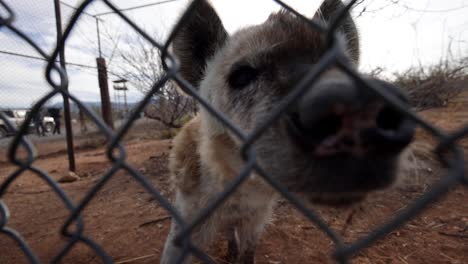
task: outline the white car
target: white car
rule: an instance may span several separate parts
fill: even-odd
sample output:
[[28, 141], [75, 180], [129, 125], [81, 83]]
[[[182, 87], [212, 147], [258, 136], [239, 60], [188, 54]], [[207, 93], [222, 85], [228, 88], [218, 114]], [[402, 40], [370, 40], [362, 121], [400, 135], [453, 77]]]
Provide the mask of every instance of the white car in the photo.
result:
[[45, 129], [46, 132], [52, 132], [55, 126], [55, 123], [53, 118], [49, 116], [46, 116], [43, 118], [43, 122]]
[[[0, 120], [0, 138], [2, 138], [13, 135], [15, 130], [18, 130], [25, 120], [27, 116], [31, 111], [27, 109], [19, 109], [17, 110], [0, 110], [0, 111], [8, 120], [12, 124], [14, 129], [10, 129], [5, 123], [1, 118]], [[43, 119], [44, 129], [45, 127], [45, 132], [51, 132], [55, 125], [53, 118], [49, 116], [45, 116]], [[32, 121], [29, 126], [28, 131], [30, 133], [35, 131], [35, 126]]]

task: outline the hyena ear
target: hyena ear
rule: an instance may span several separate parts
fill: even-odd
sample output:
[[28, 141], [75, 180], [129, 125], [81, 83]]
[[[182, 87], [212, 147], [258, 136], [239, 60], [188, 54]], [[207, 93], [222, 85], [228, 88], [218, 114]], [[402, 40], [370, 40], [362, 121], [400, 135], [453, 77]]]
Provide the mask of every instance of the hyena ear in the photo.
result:
[[[341, 20], [341, 24], [338, 28], [339, 31], [343, 33], [347, 44], [347, 49], [352, 60], [358, 65], [360, 53], [359, 36], [357, 28], [354, 21], [351, 16], [349, 12], [346, 12], [345, 17]], [[345, 6], [341, 0], [325, 0], [322, 4], [317, 12], [314, 17], [314, 19], [319, 19], [328, 24], [336, 17]]]
[[173, 50], [180, 63], [180, 75], [197, 89], [205, 72], [207, 62], [215, 53], [218, 49], [222, 47], [228, 37], [228, 35], [219, 17], [214, 9], [207, 0], [201, 0], [194, 4], [196, 5], [180, 30], [176, 35], [173, 44]]

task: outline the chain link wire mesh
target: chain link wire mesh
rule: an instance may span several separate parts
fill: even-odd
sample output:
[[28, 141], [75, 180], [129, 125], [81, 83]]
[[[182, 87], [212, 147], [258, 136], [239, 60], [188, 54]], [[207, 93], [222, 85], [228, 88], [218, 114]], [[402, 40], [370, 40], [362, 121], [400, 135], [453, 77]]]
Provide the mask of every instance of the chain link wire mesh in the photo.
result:
[[[8, 116], [16, 129], [23, 120], [37, 100], [49, 92], [50, 87], [42, 72], [48, 63], [47, 59], [42, 56], [30, 45], [21, 38], [17, 38], [13, 32], [8, 30], [1, 30], [0, 35], [2, 42], [0, 49], [0, 59], [4, 62], [1, 66], [0, 77], [4, 83], [0, 92], [0, 110]], [[89, 55], [95, 50], [89, 47], [96, 47], [95, 35], [88, 36], [83, 29], [94, 26], [94, 18], [84, 15], [80, 20], [80, 26], [74, 28], [74, 35], [67, 42], [67, 49], [79, 52], [68, 53], [66, 67], [70, 85], [68, 90], [78, 91], [82, 94], [87, 94], [87, 98], [97, 98], [98, 92], [98, 85], [95, 80], [97, 76], [97, 69], [94, 56]], [[46, 53], [50, 53], [55, 47], [56, 31], [56, 21], [53, 2], [46, 4], [35, 1], [20, 1], [13, 2], [5, 1], [15, 7], [15, 25], [20, 28], [42, 48]], [[58, 134], [58, 129], [54, 132], [55, 126], [52, 115], [56, 113], [63, 115], [63, 103], [60, 96], [55, 96], [43, 105], [39, 114], [34, 115], [28, 132], [54, 139], [60, 138], [64, 135], [49, 136]], [[68, 8], [62, 8], [62, 28], [66, 26], [65, 22], [73, 15], [74, 9]], [[0, 139], [13, 133], [6, 125], [0, 122]], [[77, 119], [78, 107], [72, 103], [72, 119]], [[7, 139], [0, 143], [4, 148]], [[18, 76], [27, 76], [27, 78], [22, 78]], [[85, 43], [79, 45], [79, 41]]]
[[[0, 1], [0, 27], [8, 29], [10, 33], [34, 50], [47, 62], [45, 66], [45, 79], [51, 88], [30, 108], [33, 113], [38, 111], [48, 100], [57, 95], [65, 96], [82, 108], [108, 140], [106, 155], [112, 165], [93, 186], [79, 203], [75, 204], [60, 186], [45, 172], [33, 164], [35, 157], [34, 147], [25, 136], [32, 117], [27, 117], [25, 123], [15, 131], [15, 135], [9, 146], [8, 153], [9, 161], [16, 166], [16, 170], [5, 178], [0, 186], [0, 232], [15, 241], [30, 263], [39, 263], [39, 259], [18, 232], [8, 227], [9, 213], [7, 205], [1, 200], [13, 182], [27, 171], [44, 180], [53, 190], [69, 212], [60, 232], [67, 242], [50, 263], [60, 262], [77, 243], [85, 244], [99, 256], [104, 263], [113, 263], [112, 257], [107, 254], [100, 245], [85, 235], [85, 224], [82, 217], [82, 212], [93, 199], [98, 191], [119, 171], [124, 171], [149, 192], [183, 229], [175, 241], [184, 249], [178, 263], [182, 262], [189, 254], [193, 254], [206, 263], [213, 263], [209, 256], [190, 240], [190, 234], [204, 221], [246, 180], [250, 173], [254, 171], [258, 174], [331, 239], [335, 244], [334, 257], [340, 263], [348, 263], [355, 254], [382, 238], [414, 217], [459, 184], [468, 185], [468, 179], [465, 174], [464, 154], [457, 142], [468, 136], [468, 125], [453, 133], [448, 133], [437, 128], [406, 108], [399, 100], [376, 85], [365, 80], [346, 62], [337, 45], [335, 30], [344, 16], [356, 1], [350, 1], [328, 27], [318, 24], [306, 18], [281, 1], [274, 0], [283, 8], [304, 20], [312, 27], [326, 36], [329, 44], [328, 49], [317, 64], [307, 73], [296, 87], [288, 94], [267, 119], [262, 122], [251, 134], [245, 134], [231, 121], [205, 101], [188, 82], [179, 75], [179, 66], [169, 49], [175, 36], [201, 0], [194, 0], [173, 28], [166, 42], [151, 38], [149, 34], [140, 28], [110, 1], [101, 1], [146, 40], [160, 51], [165, 71], [161, 77], [146, 94], [126, 122], [117, 131], [113, 131], [86, 105], [66, 89], [69, 83], [69, 74], [56, 62], [59, 53], [86, 7], [96, 0], [87, 0], [82, 2], [71, 17], [62, 38], [50, 54], [31, 38], [16, 20], [15, 12], [4, 1]], [[333, 64], [353, 79], [363, 84], [365, 89], [371, 89], [387, 102], [414, 121], [439, 141], [434, 151], [441, 163], [448, 167], [447, 174], [422, 196], [380, 227], [355, 242], [347, 243], [325, 223], [317, 213], [307, 207], [258, 165], [252, 145], [275, 120], [316, 81], [322, 72]], [[206, 208], [201, 211], [194, 221], [186, 222], [161, 191], [154, 187], [145, 176], [127, 162], [126, 151], [121, 141], [132, 126], [140, 113], [150, 101], [153, 94], [171, 81], [175, 82], [187, 93], [197, 100], [199, 104], [226, 126], [244, 143], [241, 152], [245, 160], [245, 165], [241, 172], [229, 186]], [[0, 118], [13, 130], [16, 129], [4, 114], [0, 114]], [[27, 156], [22, 158], [17, 154], [21, 149], [26, 150]], [[59, 76], [58, 80], [53, 75]]]

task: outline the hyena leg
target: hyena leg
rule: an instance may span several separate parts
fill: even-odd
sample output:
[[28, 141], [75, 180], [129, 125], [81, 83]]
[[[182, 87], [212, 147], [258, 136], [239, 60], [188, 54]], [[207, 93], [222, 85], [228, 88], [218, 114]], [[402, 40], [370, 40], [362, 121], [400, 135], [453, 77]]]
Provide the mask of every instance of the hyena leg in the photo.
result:
[[[183, 252], [182, 248], [175, 245], [175, 240], [181, 229], [180, 225], [173, 220], [172, 219], [170, 231], [166, 240], [160, 264], [174, 264], [178, 260]], [[205, 245], [210, 243], [220, 224], [210, 218], [192, 233], [191, 238], [191, 242], [197, 247], [203, 249]], [[193, 205], [197, 203], [187, 202], [190, 200], [180, 197], [182, 196], [177, 196], [175, 203], [186, 223], [190, 223], [202, 209]], [[183, 263], [185, 264], [192, 263], [192, 257], [188, 255]], [[185, 206], [189, 204], [192, 206]]]
[[228, 255], [227, 259], [229, 263], [238, 264], [254, 264], [254, 256], [255, 252], [256, 242], [251, 240], [247, 241], [242, 241], [236, 228], [232, 228], [229, 230], [228, 247]]
[[[177, 235], [180, 231], [181, 229], [179, 225], [177, 224], [175, 220], [172, 220], [171, 225], [170, 231], [167, 238], [165, 243], [163, 252], [160, 263], [163, 264], [169, 264], [174, 263], [178, 260], [182, 253], [182, 248], [176, 246], [175, 243], [175, 239]], [[183, 262], [185, 263], [189, 263], [187, 260]]]
[[254, 261], [256, 245], [263, 231], [265, 224], [270, 217], [271, 211], [271, 206], [255, 210], [253, 214], [243, 218], [234, 226], [229, 229], [228, 248], [228, 260], [230, 263], [243, 264], [252, 264], [256, 261]]

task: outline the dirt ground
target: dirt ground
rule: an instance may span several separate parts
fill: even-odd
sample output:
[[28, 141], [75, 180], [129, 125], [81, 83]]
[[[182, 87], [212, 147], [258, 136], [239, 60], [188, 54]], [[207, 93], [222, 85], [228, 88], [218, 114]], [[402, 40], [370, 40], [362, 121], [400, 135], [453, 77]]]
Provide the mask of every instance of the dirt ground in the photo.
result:
[[[84, 211], [85, 234], [104, 248], [113, 258], [116, 263], [158, 263], [160, 255], [170, 222], [167, 212], [131, 176], [120, 170], [98, 193]], [[459, 186], [417, 217], [354, 257], [353, 263], [468, 263], [468, 188]], [[65, 244], [66, 240], [59, 235], [59, 231], [69, 213], [53, 191], [36, 175], [31, 172], [25, 172], [14, 181], [3, 198], [12, 214], [8, 226], [18, 231], [43, 263], [48, 262]], [[350, 221], [346, 221], [353, 209], [333, 209], [321, 207], [314, 207], [337, 233], [341, 233], [348, 242], [361, 238], [397, 213], [426, 191], [435, 182], [444, 175], [444, 171], [426, 155], [416, 155], [419, 166], [403, 184], [390, 190], [372, 195]], [[256, 262], [262, 264], [297, 263], [334, 263], [332, 256], [333, 244], [327, 237], [288, 203], [282, 200], [276, 208], [274, 218], [259, 243], [256, 254]], [[167, 160], [171, 142], [143, 136], [131, 136], [125, 142], [128, 162], [142, 173], [167, 197], [173, 198], [168, 179]], [[104, 142], [101, 138], [78, 138], [76, 154], [78, 181], [60, 185], [75, 203], [79, 202], [109, 168], [110, 164], [105, 155]], [[68, 165], [63, 141], [36, 144], [39, 156], [33, 165], [57, 179], [65, 174]], [[463, 103], [423, 113], [424, 117], [447, 129], [453, 129], [468, 120], [468, 108]], [[0, 235], [0, 264], [26, 263], [26, 258], [16, 244], [5, 235]], [[64, 258], [63, 263], [101, 263], [100, 258], [86, 246], [79, 244]], [[4, 151], [0, 156], [0, 183], [16, 169], [5, 161]], [[226, 252], [226, 242], [219, 242], [209, 253], [220, 263], [226, 263], [222, 259]], [[424, 133], [418, 133], [421, 146], [432, 147], [432, 140]], [[463, 146], [468, 150], [466, 139]]]

